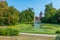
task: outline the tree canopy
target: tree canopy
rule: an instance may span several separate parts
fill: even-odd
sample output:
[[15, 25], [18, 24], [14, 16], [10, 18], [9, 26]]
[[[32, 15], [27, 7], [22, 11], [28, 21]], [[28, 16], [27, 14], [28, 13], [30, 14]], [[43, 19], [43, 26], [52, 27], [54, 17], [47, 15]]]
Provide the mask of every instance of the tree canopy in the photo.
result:
[[18, 21], [19, 15], [19, 11], [12, 6], [8, 6], [8, 3], [6, 1], [2, 1], [1, 3], [0, 1], [0, 25], [10, 25], [14, 24]]
[[29, 8], [25, 10], [21, 11], [23, 12], [18, 11], [15, 7], [14, 9], [14, 6], [8, 6], [8, 3], [5, 1], [1, 1], [0, 4], [0, 25], [14, 25], [19, 22], [32, 22], [34, 19], [34, 15], [33, 8]]
[[[58, 11], [57, 9], [53, 7], [52, 3], [48, 4], [45, 6], [45, 13], [44, 11], [45, 17], [40, 21], [47, 23], [58, 23], [58, 21], [60, 21], [60, 19], [58, 18], [60, 18], [59, 14], [60, 15], [59, 11], [60, 11], [59, 9]], [[57, 17], [58, 15], [59, 17]], [[59, 22], [59, 23], [60, 23], [60, 22]]]
[[29, 8], [25, 10], [20, 13], [20, 17], [18, 18], [20, 18], [20, 22], [32, 22], [34, 19], [34, 15], [33, 8]]

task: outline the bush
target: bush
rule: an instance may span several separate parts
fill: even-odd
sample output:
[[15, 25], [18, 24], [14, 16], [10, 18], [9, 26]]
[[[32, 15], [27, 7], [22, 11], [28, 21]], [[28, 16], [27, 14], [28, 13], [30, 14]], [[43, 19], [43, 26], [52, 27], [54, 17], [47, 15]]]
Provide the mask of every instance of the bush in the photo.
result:
[[60, 40], [60, 36], [57, 36], [55, 40]]
[[58, 30], [55, 32], [58, 34], [60, 34], [60, 31]]
[[18, 36], [19, 35], [19, 31], [18, 30], [9, 28], [3, 29], [0, 28], [0, 36]]

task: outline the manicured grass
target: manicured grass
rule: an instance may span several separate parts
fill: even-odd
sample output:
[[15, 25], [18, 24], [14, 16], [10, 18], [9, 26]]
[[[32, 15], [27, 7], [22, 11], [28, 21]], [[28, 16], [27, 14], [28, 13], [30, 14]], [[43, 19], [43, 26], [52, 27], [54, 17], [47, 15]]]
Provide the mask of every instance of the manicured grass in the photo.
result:
[[52, 34], [53, 33], [54, 35], [57, 30], [59, 30], [60, 32], [60, 25], [58, 24], [41, 24], [42, 28], [47, 29], [47, 31], [51, 33]]
[[41, 23], [39, 28], [33, 28], [35, 27], [30, 24], [20, 24], [13, 26], [6, 26], [9, 28], [13, 28], [19, 30], [20, 32], [27, 33], [33, 33], [46, 34], [56, 34], [56, 31], [59, 30], [60, 32], [60, 25], [58, 24], [47, 24]]

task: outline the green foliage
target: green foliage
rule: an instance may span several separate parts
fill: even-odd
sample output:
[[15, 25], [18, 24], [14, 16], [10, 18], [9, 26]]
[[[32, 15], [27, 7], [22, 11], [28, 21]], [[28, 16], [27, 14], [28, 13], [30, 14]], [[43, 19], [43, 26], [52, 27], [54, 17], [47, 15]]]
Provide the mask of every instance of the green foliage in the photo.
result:
[[8, 6], [7, 2], [5, 1], [1, 1], [0, 4], [0, 26], [7, 25], [14, 25], [18, 23], [16, 22], [32, 22], [34, 19], [34, 13], [32, 8], [27, 9], [23, 11], [20, 13], [17, 9], [12, 6]]
[[55, 32], [58, 34], [60, 34], [60, 31], [58, 30]]
[[28, 8], [30, 9], [27, 9], [21, 12], [19, 18], [21, 19], [18, 21], [23, 22], [32, 22], [34, 19], [34, 13], [32, 8]]
[[0, 3], [0, 25], [15, 25], [19, 20], [19, 14], [20, 12], [12, 6], [8, 6], [7, 2], [3, 1], [1, 2]]
[[57, 9], [53, 8], [52, 4], [48, 4], [47, 6], [46, 4], [45, 15], [46, 20], [45, 18], [46, 22], [50, 23], [51, 21], [52, 23], [54, 19], [53, 18], [56, 12], [56, 10]]
[[7, 28], [6, 29], [0, 28], [0, 36], [18, 36], [19, 35], [19, 31], [15, 29]]
[[55, 40], [60, 40], [60, 36], [57, 36]]
[[40, 21], [47, 23], [60, 23], [60, 10], [56, 10], [52, 5], [52, 3], [48, 4], [45, 6], [45, 13], [44, 11], [45, 15], [45, 17]]
[[55, 17], [57, 21], [57, 23], [60, 23], [60, 9], [58, 9], [55, 15]]

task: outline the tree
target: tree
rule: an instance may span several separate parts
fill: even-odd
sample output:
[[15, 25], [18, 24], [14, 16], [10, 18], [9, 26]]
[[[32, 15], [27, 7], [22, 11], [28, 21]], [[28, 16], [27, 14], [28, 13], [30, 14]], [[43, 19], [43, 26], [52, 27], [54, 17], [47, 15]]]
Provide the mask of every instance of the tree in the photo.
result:
[[25, 10], [20, 13], [20, 22], [32, 22], [34, 19], [34, 13], [32, 8], [29, 8]]
[[42, 20], [44, 21], [42, 22], [50, 23], [54, 23], [55, 21], [54, 22], [55, 19], [54, 18], [56, 11], [55, 7], [54, 9], [51, 2], [49, 5], [48, 3], [45, 7], [45, 13], [44, 11], [45, 15], [45, 16]]
[[0, 4], [0, 25], [4, 25], [4, 19], [5, 19], [4, 15], [8, 9], [8, 5], [6, 1], [1, 1]]
[[55, 17], [57, 21], [57, 23], [60, 23], [60, 9], [58, 9], [55, 15]]
[[9, 20], [7, 21], [9, 25], [11, 25], [16, 24], [19, 20], [19, 11], [12, 6], [10, 6], [8, 11], [6, 15], [8, 14], [8, 17], [5, 19]]
[[9, 6], [8, 5], [6, 1], [1, 1], [0, 4], [0, 25], [11, 25], [16, 24], [19, 20], [19, 13], [20, 13], [17, 9], [12, 6], [7, 7]]

